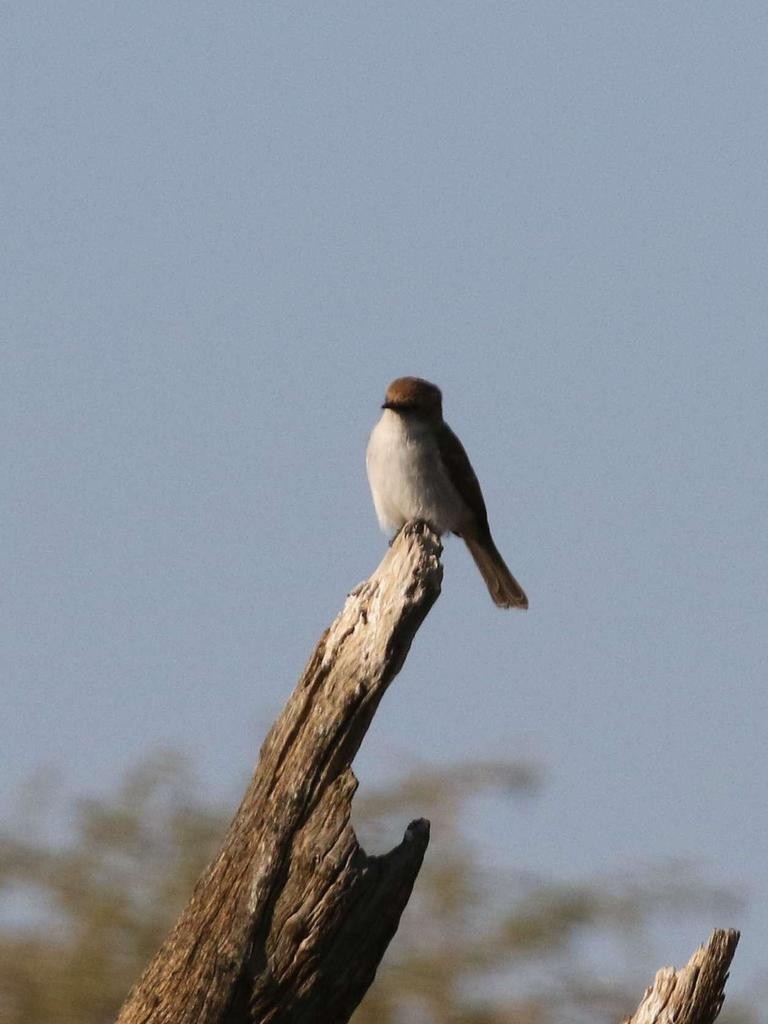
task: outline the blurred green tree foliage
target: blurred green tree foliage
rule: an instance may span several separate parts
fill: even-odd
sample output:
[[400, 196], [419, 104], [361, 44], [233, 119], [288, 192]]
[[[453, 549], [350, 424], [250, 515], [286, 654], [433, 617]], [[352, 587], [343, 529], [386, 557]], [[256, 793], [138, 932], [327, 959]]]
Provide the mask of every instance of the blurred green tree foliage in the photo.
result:
[[[425, 812], [433, 822], [433, 839], [411, 900], [373, 986], [355, 1016], [354, 1024], [547, 1024], [615, 1021], [634, 1008], [657, 966], [649, 935], [658, 923], [702, 910], [728, 912], [730, 897], [695, 880], [683, 869], [564, 886], [547, 881], [536, 874], [484, 867], [462, 824], [477, 797], [535, 794], [538, 775], [527, 765], [486, 762], [454, 766], [444, 771], [416, 769], [388, 788], [355, 797], [355, 823], [363, 845], [374, 847], [397, 841], [408, 818]], [[116, 792], [97, 799], [80, 799], [68, 817], [70, 837], [62, 844], [50, 822], [56, 808], [39, 788], [23, 799], [23, 823], [0, 833], [0, 878], [5, 914], [0, 923], [0, 1018], [7, 1024], [108, 1024], [187, 899], [198, 874], [215, 851], [227, 825], [227, 814], [203, 801], [192, 770], [178, 755], [157, 755], [132, 770]], [[745, 1024], [758, 1018], [728, 1000], [727, 1022]]]

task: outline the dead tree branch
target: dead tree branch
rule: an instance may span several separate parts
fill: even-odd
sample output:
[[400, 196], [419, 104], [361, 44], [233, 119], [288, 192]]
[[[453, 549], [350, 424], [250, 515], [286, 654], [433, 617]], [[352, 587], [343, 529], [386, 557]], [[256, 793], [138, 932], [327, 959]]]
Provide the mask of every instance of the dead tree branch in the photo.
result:
[[338, 1024], [347, 1021], [370, 984], [408, 899], [428, 842], [429, 823], [422, 820], [411, 822], [400, 845], [383, 857], [370, 857], [359, 847], [350, 823], [351, 800], [357, 784], [350, 766], [385, 690], [402, 666], [416, 631], [439, 594], [442, 574], [439, 540], [424, 524], [409, 524], [398, 536], [376, 572], [350, 595], [341, 613], [321, 639], [285, 709], [264, 742], [258, 766], [216, 859], [201, 877], [181, 917], [123, 1006], [118, 1024]]
[[657, 972], [652, 986], [648, 989], [633, 1016], [625, 1020], [624, 1024], [711, 1024], [717, 1018], [725, 997], [724, 988], [739, 938], [739, 932], [733, 929], [713, 931], [707, 945], [699, 948], [693, 955], [686, 966], [678, 970], [671, 967], [663, 968]]
[[[199, 880], [186, 909], [124, 1004], [117, 1024], [343, 1024], [348, 1021], [372, 981], [410, 895], [428, 843], [429, 822], [412, 821], [400, 845], [382, 857], [369, 857], [359, 846], [350, 823], [351, 802], [357, 783], [350, 766], [385, 691], [403, 664], [416, 632], [439, 594], [442, 575], [440, 541], [424, 523], [406, 525], [371, 578], [353, 591], [338, 617], [322, 637], [288, 703], [265, 740], [254, 775], [217, 856]], [[721, 1009], [728, 970], [740, 935], [735, 930], [717, 930], [683, 969], [662, 968], [628, 1024], [712, 1024]]]

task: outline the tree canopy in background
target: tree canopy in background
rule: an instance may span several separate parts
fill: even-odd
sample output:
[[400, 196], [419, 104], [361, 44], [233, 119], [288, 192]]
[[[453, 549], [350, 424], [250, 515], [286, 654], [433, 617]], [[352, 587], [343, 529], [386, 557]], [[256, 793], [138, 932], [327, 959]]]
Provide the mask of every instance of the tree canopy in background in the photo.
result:
[[[535, 795], [539, 776], [529, 765], [513, 763], [463, 763], [444, 770], [415, 768], [389, 787], [356, 795], [355, 823], [363, 845], [376, 845], [377, 836], [401, 831], [411, 816], [426, 814], [433, 822], [433, 839], [409, 905], [375, 982], [354, 1017], [355, 1024], [557, 1024], [615, 1022], [635, 1008], [643, 989], [668, 955], [651, 941], [663, 923], [708, 912], [699, 938], [733, 905], [732, 897], [701, 882], [685, 867], [564, 884], [541, 878], [535, 871], [485, 865], [462, 825], [472, 801], [483, 795]], [[0, 1017], [9, 1024], [108, 1024], [160, 943], [225, 831], [228, 813], [203, 801], [191, 767], [179, 755], [156, 755], [130, 771], [117, 791], [104, 797], [77, 800], [67, 814], [68, 840], [57, 838], [60, 807], [43, 786], [25, 795], [22, 822], [0, 833], [0, 882], [6, 914], [0, 922]], [[722, 1019], [730, 1024], [754, 1022], [757, 1015], [729, 999]]]

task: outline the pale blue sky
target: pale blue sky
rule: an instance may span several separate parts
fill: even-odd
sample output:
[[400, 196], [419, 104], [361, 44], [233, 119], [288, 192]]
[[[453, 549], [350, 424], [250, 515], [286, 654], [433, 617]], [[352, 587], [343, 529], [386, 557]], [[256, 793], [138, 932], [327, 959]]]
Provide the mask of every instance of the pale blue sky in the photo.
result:
[[[497, 541], [532, 601], [528, 615], [497, 612], [459, 541], [446, 546], [444, 591], [377, 718], [357, 766], [362, 782], [384, 779], [411, 758], [438, 762], [487, 754], [532, 756], [547, 765], [548, 786], [539, 802], [498, 811], [484, 825], [515, 862], [568, 877], [687, 856], [751, 894], [734, 984], [765, 977], [768, 940], [766, 418], [768, 354], [768, 14], [764, 4], [445, 3], [117, 3], [68, 1], [4, 5], [0, 81], [3, 108], [2, 499], [3, 651], [2, 804], [39, 765], [55, 765], [74, 792], [105, 787], [159, 743], [191, 751], [212, 794], [233, 794], [323, 627], [386, 550], [366, 490], [364, 448], [388, 379], [415, 372], [442, 385], [447, 419], [464, 440], [483, 484]], [[680, 961], [702, 937], [700, 927], [676, 938], [666, 957]]]

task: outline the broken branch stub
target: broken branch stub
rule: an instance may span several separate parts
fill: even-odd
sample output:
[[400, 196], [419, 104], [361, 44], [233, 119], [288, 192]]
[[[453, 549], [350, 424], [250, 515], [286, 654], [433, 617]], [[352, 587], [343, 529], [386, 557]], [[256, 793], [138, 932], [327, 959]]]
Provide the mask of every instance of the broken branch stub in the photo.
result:
[[658, 971], [651, 987], [647, 989], [638, 1008], [630, 1018], [626, 1018], [623, 1024], [713, 1024], [723, 1004], [730, 965], [739, 940], [739, 932], [733, 929], [716, 929], [712, 934], [707, 944], [696, 951], [684, 968], [665, 967]]
[[399, 922], [421, 864], [429, 835], [428, 821], [411, 822], [400, 845], [382, 857], [368, 857], [359, 846], [350, 823], [351, 800], [357, 784], [350, 766], [385, 691], [403, 664], [416, 632], [439, 594], [442, 575], [440, 539], [423, 523], [410, 523], [400, 532], [376, 572], [350, 594], [341, 613], [322, 637], [290, 699], [263, 744], [257, 768], [218, 855], [199, 880], [186, 909], [123, 1006], [117, 1024], [335, 1024], [347, 1021], [372, 981], [379, 962]]

